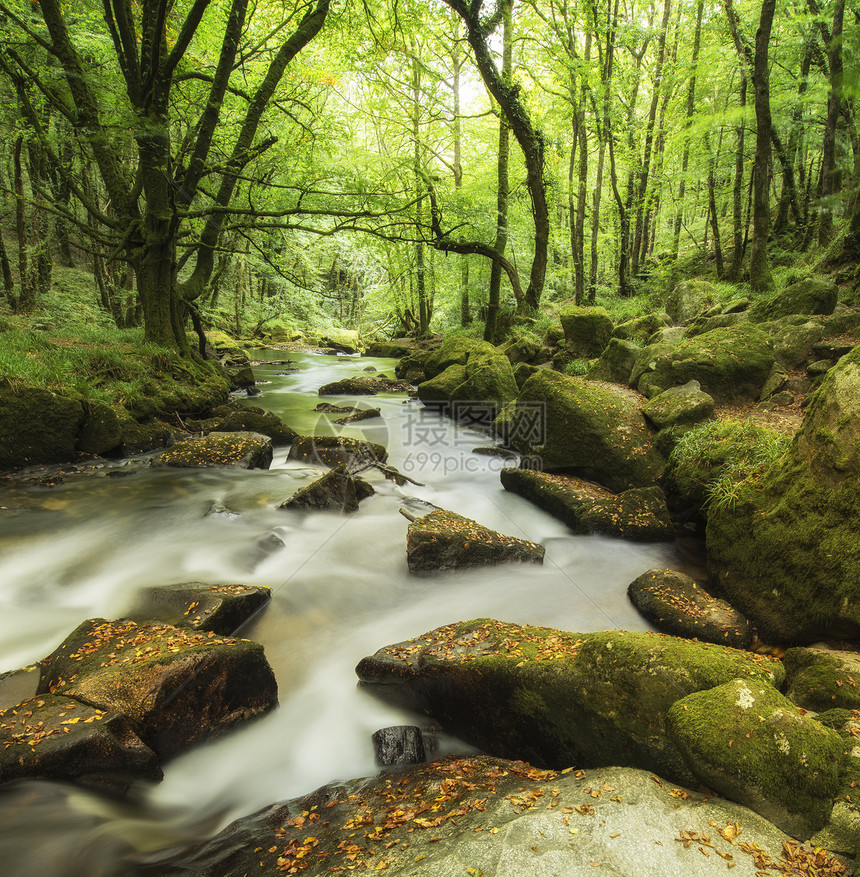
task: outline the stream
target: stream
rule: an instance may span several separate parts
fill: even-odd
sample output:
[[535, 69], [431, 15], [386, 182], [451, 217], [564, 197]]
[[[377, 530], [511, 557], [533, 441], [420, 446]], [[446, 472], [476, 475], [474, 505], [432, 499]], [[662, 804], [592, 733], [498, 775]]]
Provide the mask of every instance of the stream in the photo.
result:
[[[166, 765], [163, 783], [139, 788], [129, 804], [56, 783], [28, 781], [0, 787], [0, 871], [8, 877], [64, 877], [126, 874], [123, 859], [136, 851], [152, 851], [211, 835], [236, 818], [273, 802], [309, 792], [327, 782], [376, 773], [370, 734], [386, 725], [429, 722], [386, 706], [356, 687], [354, 667], [364, 655], [450, 622], [486, 616], [583, 632], [609, 628], [650, 629], [627, 600], [626, 585], [651, 566], [679, 566], [673, 545], [640, 545], [598, 537], [572, 536], [562, 524], [500, 486], [501, 458], [473, 453], [473, 448], [494, 444], [487, 436], [428, 411], [404, 395], [323, 398], [326, 402], [381, 408], [381, 417], [340, 428], [314, 410], [322, 384], [363, 373], [369, 365], [392, 377], [394, 360], [273, 351], [253, 352], [264, 361], [293, 359], [298, 370], [275, 363], [254, 368], [263, 393], [247, 402], [272, 411], [300, 433], [344, 434], [385, 444], [391, 464], [423, 485], [397, 486], [377, 472], [365, 475], [377, 491], [353, 516], [277, 510], [283, 500], [321, 474], [320, 468], [286, 460], [286, 448], [277, 448], [269, 471], [108, 468], [95, 475], [72, 477], [54, 487], [0, 487], [0, 672], [29, 666], [50, 652], [85, 618], [123, 616], [143, 588], [189, 581], [265, 585], [272, 589], [272, 602], [238, 634], [262, 642], [278, 680], [280, 708], [249, 726], [181, 755]], [[428, 503], [455, 511], [501, 532], [540, 542], [547, 548], [544, 565], [498, 567], [427, 578], [411, 577], [406, 568], [404, 508], [416, 516], [429, 510]], [[32, 694], [35, 671], [0, 682], [0, 709]], [[464, 742], [439, 735], [437, 753], [470, 751]]]

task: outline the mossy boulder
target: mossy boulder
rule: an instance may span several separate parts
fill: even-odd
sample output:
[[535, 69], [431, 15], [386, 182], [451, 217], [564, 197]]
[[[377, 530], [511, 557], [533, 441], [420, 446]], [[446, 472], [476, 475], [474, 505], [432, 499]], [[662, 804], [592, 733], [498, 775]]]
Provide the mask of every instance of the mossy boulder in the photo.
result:
[[748, 313], [734, 313], [704, 314], [694, 319], [686, 327], [685, 337], [690, 338], [714, 330], [728, 328], [749, 322]]
[[651, 313], [621, 322], [612, 330], [612, 336], [619, 339], [640, 342], [644, 344], [656, 332], [668, 325], [667, 315], [655, 313]]
[[100, 791], [118, 794], [126, 793], [131, 785], [143, 780], [157, 781], [163, 778], [157, 756], [140, 738], [127, 718], [115, 712], [106, 711], [71, 697], [47, 694], [29, 698], [16, 706], [0, 712], [0, 783], [21, 779], [39, 779], [70, 782]]
[[536, 357], [541, 346], [537, 340], [523, 335], [513, 338], [500, 347], [500, 351], [507, 357], [513, 366], [522, 363], [530, 362]]
[[543, 563], [544, 547], [535, 543], [499, 533], [453, 512], [438, 509], [411, 522], [407, 532], [407, 562], [410, 572], [418, 574], [515, 562]]
[[696, 779], [667, 733], [665, 717], [670, 706], [685, 695], [739, 678], [777, 684], [782, 678], [782, 668], [778, 661], [725, 647], [652, 634], [616, 631], [582, 634], [483, 619], [444, 626], [417, 638], [385, 648], [359, 662], [356, 672], [365, 687], [388, 701], [432, 716], [448, 730], [491, 754], [524, 759], [544, 767], [626, 765], [653, 771], [678, 783]]
[[586, 376], [589, 380], [598, 380], [628, 385], [632, 370], [636, 363], [641, 350], [640, 346], [632, 341], [619, 338], [611, 338], [597, 361], [589, 367]]
[[77, 449], [84, 454], [102, 455], [118, 450], [123, 441], [123, 430], [120, 416], [115, 409], [105, 402], [84, 403], [84, 418], [79, 430], [77, 441]]
[[207, 584], [199, 582], [186, 582], [147, 589], [143, 591], [137, 603], [128, 615], [130, 619], [139, 622], [153, 621], [231, 636], [250, 619], [259, 613], [271, 598], [271, 591], [266, 587], [234, 583], [220, 584]]
[[0, 379], [0, 467], [14, 467], [37, 464], [67, 462], [76, 458], [78, 437], [84, 418], [84, 410], [81, 402], [40, 388], [24, 386]]
[[273, 458], [272, 440], [267, 436], [251, 432], [212, 432], [201, 438], [189, 438], [177, 443], [163, 452], [152, 461], [154, 466], [197, 468], [269, 469]]
[[471, 353], [482, 353], [490, 355], [496, 355], [500, 352], [490, 343], [465, 336], [455, 335], [445, 339], [439, 347], [426, 356], [424, 363], [425, 378], [431, 379], [440, 374], [452, 365], [465, 365]]
[[489, 403], [493, 406], [492, 420], [498, 411], [517, 397], [519, 391], [510, 360], [504, 355], [479, 353], [470, 355], [465, 366], [466, 380], [452, 391], [451, 401], [459, 403], [460, 408], [465, 403], [473, 402], [482, 405]]
[[327, 466], [333, 468], [341, 464], [352, 466], [386, 462], [388, 455], [384, 445], [343, 436], [300, 436], [292, 442], [287, 459]]
[[518, 388], [522, 388], [526, 381], [538, 370], [538, 366], [526, 363], [519, 363], [514, 368], [514, 375]]
[[359, 376], [347, 378], [327, 384], [319, 388], [318, 392], [319, 396], [328, 395], [341, 395], [345, 396], [368, 395], [376, 395], [380, 393], [407, 393], [412, 389], [411, 384], [407, 381], [392, 379], [384, 376]]
[[503, 468], [500, 475], [504, 489], [524, 497], [563, 522], [575, 533], [603, 535], [643, 542], [674, 540], [674, 530], [662, 490], [656, 486], [629, 489], [616, 495], [601, 486], [575, 477], [523, 469]]
[[214, 431], [221, 432], [251, 432], [267, 436], [278, 444], [289, 444], [299, 435], [275, 414], [256, 407], [250, 406], [232, 411], [218, 421]]
[[643, 408], [641, 413], [659, 429], [679, 425], [690, 425], [710, 419], [714, 414], [715, 406], [714, 399], [708, 394], [702, 391], [698, 381], [692, 380], [685, 384], [671, 388], [655, 396]]
[[827, 278], [813, 277], [798, 282], [771, 296], [757, 300], [749, 309], [750, 319], [755, 322], [761, 322], [795, 314], [814, 314], [829, 315], [833, 313], [838, 297], [838, 286]]
[[261, 645], [250, 641], [219, 637], [212, 633], [161, 624], [138, 624], [130, 620], [110, 621], [97, 618], [82, 622], [57, 649], [40, 662], [40, 677], [37, 693], [72, 696], [106, 712], [116, 712], [128, 718], [139, 737], [163, 759], [197, 742], [211, 738], [265, 713], [277, 706], [277, 685]]
[[787, 650], [783, 660], [786, 668], [787, 696], [791, 701], [801, 707], [818, 712], [823, 712], [835, 708], [853, 710], [860, 710], [860, 654], [822, 647], [795, 647]]
[[365, 356], [388, 358], [400, 358], [405, 357], [415, 352], [416, 348], [416, 340], [408, 338], [399, 338], [388, 341], [374, 341], [369, 344], [365, 351]]
[[839, 770], [843, 747], [840, 736], [805, 714], [770, 685], [754, 679], [738, 679], [709, 690], [697, 692], [677, 701], [669, 710], [667, 722], [672, 738], [682, 751], [691, 771], [708, 787], [731, 799], [750, 807], [793, 836], [805, 839], [824, 826], [830, 817], [834, 797], [839, 787]]
[[427, 356], [427, 352], [422, 350], [417, 350], [405, 356], [399, 361], [395, 367], [395, 377], [400, 380], [404, 380], [412, 384], [418, 384], [425, 379], [424, 366], [424, 362]]
[[564, 332], [566, 347], [573, 356], [588, 358], [599, 356], [608, 343], [613, 329], [613, 323], [605, 308], [571, 305], [567, 305], [560, 311], [560, 319]]
[[825, 335], [821, 318], [813, 319], [807, 317], [789, 316], [771, 322], [759, 323], [758, 327], [772, 338], [774, 345], [774, 355], [776, 363], [787, 371], [793, 370], [815, 358], [815, 347]]
[[[747, 324], [730, 328], [713, 330], [691, 338], [686, 338], [664, 356], [656, 356], [652, 367], [643, 372], [636, 385], [642, 393], [650, 398], [674, 386], [682, 385], [692, 380], [699, 381], [701, 388], [718, 402], [739, 399], [757, 399], [774, 363], [773, 343], [769, 337], [758, 328]], [[631, 377], [632, 382], [638, 368]]]
[[130, 417], [121, 418], [122, 437], [121, 448], [124, 456], [130, 456], [170, 446], [174, 441], [174, 436], [177, 430], [168, 424], [158, 420], [148, 423], [140, 423]]
[[418, 398], [426, 405], [433, 407], [447, 407], [455, 390], [466, 381], [466, 369], [465, 364], [453, 364], [433, 377], [418, 384], [417, 389]]
[[690, 576], [674, 570], [652, 569], [639, 576], [628, 587], [628, 595], [631, 601], [647, 620], [664, 633], [745, 649], [752, 641], [752, 630], [747, 620], [725, 601], [714, 597], [697, 584]]
[[345, 464], [340, 464], [298, 491], [278, 507], [283, 510], [314, 511], [335, 511], [343, 513], [358, 511], [360, 501], [374, 494], [374, 490], [368, 482], [350, 475]]
[[699, 280], [688, 280], [680, 283], [670, 292], [666, 300], [665, 309], [671, 320], [678, 325], [686, 325], [703, 313], [716, 301], [718, 297], [716, 288], [710, 282]]
[[640, 411], [638, 398], [629, 390], [610, 388], [579, 378], [571, 377], [543, 369], [530, 377], [522, 388], [509, 428], [509, 438], [521, 453], [539, 455], [546, 471], [564, 471], [599, 483], [614, 491], [652, 485], [662, 473], [665, 461], [652, 445], [651, 433]]
[[708, 518], [707, 539], [711, 575], [721, 590], [771, 641], [804, 642], [860, 635], [860, 490], [860, 347], [837, 363], [828, 373], [809, 406], [802, 425], [785, 456], [767, 470], [764, 476], [742, 484], [733, 508], [711, 508]]

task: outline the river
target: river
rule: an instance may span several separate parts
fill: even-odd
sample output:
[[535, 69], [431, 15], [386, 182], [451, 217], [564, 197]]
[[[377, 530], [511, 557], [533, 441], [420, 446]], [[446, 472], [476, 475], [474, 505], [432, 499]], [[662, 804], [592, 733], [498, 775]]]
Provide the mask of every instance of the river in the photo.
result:
[[[270, 605], [239, 634], [263, 643], [278, 680], [281, 707], [252, 725], [189, 752], [166, 764], [163, 783], [138, 789], [132, 802], [124, 804], [60, 784], [32, 781], [0, 786], [0, 871], [8, 877], [94, 877], [126, 874], [125, 856], [211, 835], [232, 820], [272, 802], [306, 793], [329, 781], [375, 773], [370, 734], [378, 728], [417, 719], [382, 704], [356, 687], [355, 664], [379, 648], [451, 622], [486, 616], [583, 632], [610, 628], [649, 629], [625, 597], [628, 583], [651, 566], [677, 566], [673, 547], [571, 535], [564, 525], [500, 487], [501, 459], [472, 452], [491, 440], [424, 409], [419, 402], [394, 394], [359, 398], [358, 407], [381, 407], [381, 417], [345, 427], [334, 426], [329, 416], [314, 412], [320, 385], [375, 369], [393, 376], [393, 360], [260, 350], [263, 360], [292, 359], [298, 369], [267, 363], [254, 369], [263, 393], [247, 402], [273, 411], [300, 433], [340, 433], [386, 444], [392, 464], [424, 486], [397, 486], [376, 472], [367, 477], [378, 491], [352, 516], [277, 510], [281, 501], [320, 475], [320, 469], [286, 460], [286, 448], [278, 448], [269, 471], [186, 470], [113, 468], [95, 475], [70, 477], [59, 486], [0, 489], [0, 672], [31, 665], [56, 647], [80, 621], [92, 617], [121, 618], [142, 588], [188, 581], [266, 585], [273, 591]], [[509, 566], [426, 578], [411, 577], [406, 568], [404, 507], [414, 515], [429, 509], [426, 502], [455, 511], [502, 532], [540, 542], [547, 548], [544, 565]], [[0, 685], [0, 708], [29, 695], [36, 673], [32, 672]], [[469, 751], [464, 743], [440, 736], [439, 751]], [[325, 397], [325, 401], [354, 405], [356, 399]]]

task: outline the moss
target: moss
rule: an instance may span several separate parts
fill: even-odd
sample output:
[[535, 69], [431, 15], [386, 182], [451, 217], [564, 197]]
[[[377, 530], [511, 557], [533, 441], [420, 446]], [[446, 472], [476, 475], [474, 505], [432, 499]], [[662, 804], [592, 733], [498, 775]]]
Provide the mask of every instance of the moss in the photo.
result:
[[860, 709], [860, 659], [851, 653], [812, 648], [792, 648], [787, 651], [784, 658], [788, 680], [787, 697], [799, 706], [819, 712], [834, 708], [851, 709]]
[[574, 305], [568, 305], [561, 310], [560, 317], [568, 349], [576, 356], [592, 357], [599, 356], [608, 343], [612, 333], [613, 325], [608, 313], [604, 307], [582, 307]]
[[451, 364], [444, 370], [428, 380], [424, 381], [418, 385], [417, 390], [418, 397], [426, 404], [437, 404], [448, 405], [455, 389], [466, 381], [466, 369], [465, 364]]
[[471, 353], [483, 353], [491, 355], [497, 355], [501, 352], [488, 342], [481, 341], [462, 335], [453, 335], [445, 339], [439, 348], [429, 354], [424, 361], [424, 367], [426, 378], [431, 379], [440, 374], [452, 365], [465, 365]]

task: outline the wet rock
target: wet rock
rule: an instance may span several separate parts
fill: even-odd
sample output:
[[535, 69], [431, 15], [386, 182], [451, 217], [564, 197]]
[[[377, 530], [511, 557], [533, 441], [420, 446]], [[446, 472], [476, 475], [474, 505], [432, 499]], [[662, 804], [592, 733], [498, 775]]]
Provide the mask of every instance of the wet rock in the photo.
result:
[[169, 757], [193, 744], [218, 735], [271, 710], [277, 703], [277, 684], [260, 644], [162, 624], [138, 624], [129, 620], [111, 621], [92, 619], [81, 623], [54, 652], [41, 661], [41, 674], [37, 693], [73, 696], [104, 711], [118, 713], [128, 718], [137, 734], [161, 758]]
[[61, 780], [112, 793], [125, 793], [134, 782], [141, 780], [159, 781], [163, 776], [156, 755], [138, 736], [127, 718], [114, 712], [107, 712], [73, 698], [47, 694], [27, 699], [13, 708], [0, 712], [0, 783], [23, 778]]
[[682, 752], [691, 770], [703, 784], [729, 798], [752, 808], [783, 830], [803, 840], [825, 825], [830, 817], [834, 796], [839, 789], [838, 779], [843, 747], [839, 735], [803, 713], [770, 685], [751, 679], [738, 679], [712, 689], [691, 694], [675, 703], [669, 710], [667, 720], [670, 733]]
[[524, 497], [566, 524], [576, 533], [605, 535], [637, 541], [673, 541], [674, 530], [662, 490], [658, 487], [635, 488], [615, 494], [599, 485], [575, 477], [523, 469], [505, 468], [500, 474], [502, 484], [505, 489]]
[[331, 349], [335, 352], [351, 356], [359, 353], [359, 350], [350, 345], [327, 338], [324, 338], [321, 342], [321, 346]]
[[240, 514], [231, 510], [221, 502], [217, 501], [212, 503], [206, 513], [205, 517], [220, 517], [231, 520], [239, 519]]
[[641, 347], [632, 341], [612, 337], [596, 362], [586, 371], [586, 377], [591, 380], [607, 381], [627, 385], [632, 371], [640, 352]]
[[374, 488], [362, 479], [351, 476], [344, 464], [340, 464], [297, 492], [278, 507], [283, 510], [336, 511], [344, 513], [357, 511], [360, 501], [374, 494]]
[[331, 403], [321, 402], [313, 409], [316, 412], [336, 414], [344, 414], [353, 413], [361, 409], [359, 409], [353, 406], [339, 406]]
[[300, 436], [292, 443], [287, 459], [334, 467], [344, 462], [347, 466], [354, 466], [366, 462], [377, 462], [384, 463], [387, 459], [387, 451], [381, 444], [340, 436]]
[[445, 570], [475, 567], [511, 562], [543, 562], [544, 548], [538, 544], [499, 533], [481, 525], [474, 521], [449, 511], [438, 509], [410, 523], [407, 534], [407, 563], [411, 573], [428, 573]]
[[421, 730], [416, 726], [401, 725], [384, 728], [374, 732], [372, 736], [377, 764], [384, 766], [418, 764], [427, 761]]
[[524, 758], [541, 767], [625, 765], [654, 771], [676, 782], [694, 782], [695, 778], [666, 730], [665, 715], [672, 703], [686, 695], [740, 678], [778, 685], [783, 677], [782, 664], [771, 658], [716, 645], [659, 635], [618, 631], [582, 634], [483, 619], [443, 627], [406, 642], [384, 648], [361, 661], [355, 671], [369, 691], [391, 703], [432, 716], [447, 731], [496, 756]]
[[250, 390], [255, 387], [256, 380], [252, 368], [248, 364], [236, 367], [226, 366], [224, 371], [229, 383], [229, 388], [231, 391], [240, 390]]
[[201, 438], [190, 438], [179, 442], [159, 455], [153, 461], [153, 466], [163, 466], [197, 468], [268, 469], [272, 461], [273, 453], [272, 440], [267, 436], [251, 432], [212, 432]]
[[132, 456], [160, 448], [170, 447], [174, 442], [176, 430], [168, 424], [157, 420], [150, 423], [140, 423], [129, 417], [121, 420], [122, 432], [122, 453], [127, 456]]
[[824, 647], [799, 647], [786, 650], [784, 658], [787, 685], [786, 696], [794, 703], [801, 707], [818, 712], [834, 709], [860, 710], [860, 654]]
[[725, 601], [711, 596], [689, 576], [674, 570], [652, 569], [642, 574], [628, 586], [628, 595], [631, 601], [644, 616], [661, 631], [670, 634], [744, 649], [748, 647], [752, 639], [752, 631], [748, 621]]
[[638, 397], [628, 389], [612, 388], [543, 369], [530, 377], [522, 388], [509, 428], [509, 435], [514, 448], [522, 453], [538, 455], [547, 471], [559, 470], [597, 482], [616, 492], [653, 484], [663, 471], [665, 460], [653, 447], [651, 433], [640, 410]]
[[292, 442], [298, 434], [274, 414], [252, 406], [246, 406], [231, 412], [219, 420], [215, 426], [214, 431], [219, 432], [251, 432], [270, 437], [277, 444], [286, 444]]
[[319, 395], [375, 395], [381, 393], [402, 393], [409, 392], [413, 387], [406, 381], [396, 380], [383, 376], [372, 377], [357, 376], [330, 383], [322, 387], [318, 390]]
[[380, 408], [366, 408], [364, 409], [357, 409], [351, 413], [334, 421], [336, 424], [345, 425], [350, 423], [363, 421], [368, 419], [372, 419], [380, 417]]
[[[290, 873], [319, 877], [337, 869], [365, 868], [411, 877], [573, 877], [602, 872], [627, 877], [710, 877], [730, 864], [736, 877], [753, 877], [764, 860], [787, 872], [799, 873], [799, 863], [834, 876], [850, 874], [850, 868], [828, 854], [797, 845], [789, 837], [746, 808], [717, 797], [674, 787], [648, 772], [622, 768], [556, 773], [537, 770], [526, 764], [479, 756], [448, 758], [367, 779], [328, 785], [308, 796], [265, 808], [228, 826], [215, 837], [171, 854], [150, 854], [151, 868], [142, 874], [226, 877], [251, 873], [267, 877]], [[442, 806], [434, 812], [426, 810], [443, 797]]]
[[574, 305], [567, 305], [560, 311], [560, 318], [564, 333], [567, 350], [574, 356], [589, 358], [599, 356], [609, 342], [613, 328], [612, 322], [606, 310], [602, 307], [585, 307]]
[[112, 407], [104, 403], [96, 402], [87, 402], [84, 406], [84, 417], [77, 439], [77, 449], [85, 454], [94, 455], [103, 455], [119, 450], [123, 440], [123, 434], [122, 423], [118, 414]]
[[828, 279], [820, 278], [809, 278], [789, 286], [772, 296], [757, 301], [750, 307], [750, 319], [759, 322], [796, 314], [818, 314], [827, 315], [832, 314], [837, 303], [838, 291], [837, 285]]
[[220, 635], [229, 636], [233, 634], [267, 604], [272, 595], [268, 587], [233, 584], [209, 585], [198, 581], [145, 589], [136, 606], [129, 614], [130, 619], [140, 622], [150, 620], [205, 631], [212, 631]]
[[688, 280], [680, 283], [674, 288], [667, 298], [665, 306], [666, 311], [672, 321], [677, 325], [686, 325], [705, 312], [718, 298], [716, 288], [710, 282], [698, 280]]
[[714, 398], [702, 391], [698, 381], [692, 380], [686, 384], [669, 389], [655, 396], [643, 407], [642, 412], [658, 429], [682, 424], [689, 425], [702, 422], [713, 417], [715, 406]]
[[419, 383], [425, 379], [424, 362], [427, 356], [427, 352], [423, 350], [419, 350], [405, 356], [399, 361], [395, 367], [395, 377], [408, 382], [413, 385]]

